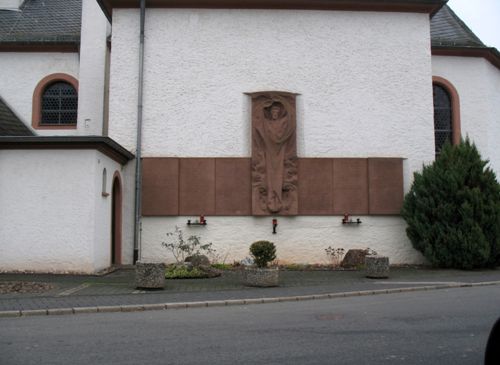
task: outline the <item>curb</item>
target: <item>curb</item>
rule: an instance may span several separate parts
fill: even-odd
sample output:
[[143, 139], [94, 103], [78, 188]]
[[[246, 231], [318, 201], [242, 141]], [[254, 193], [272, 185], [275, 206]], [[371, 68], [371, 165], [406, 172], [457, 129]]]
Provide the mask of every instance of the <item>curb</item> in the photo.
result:
[[425, 286], [359, 291], [297, 296], [260, 298], [224, 300], [168, 303], [127, 305], [101, 306], [89, 307], [59, 308], [27, 310], [18, 310], [0, 311], [0, 318], [9, 318], [39, 316], [46, 316], [91, 313], [103, 313], [134, 312], [156, 310], [200, 308], [207, 307], [218, 307], [240, 305], [262, 304], [299, 301], [320, 300], [361, 296], [412, 292], [445, 289], [500, 285], [500, 281], [488, 281], [490, 282], [467, 283], [459, 283], [440, 285], [431, 285]]

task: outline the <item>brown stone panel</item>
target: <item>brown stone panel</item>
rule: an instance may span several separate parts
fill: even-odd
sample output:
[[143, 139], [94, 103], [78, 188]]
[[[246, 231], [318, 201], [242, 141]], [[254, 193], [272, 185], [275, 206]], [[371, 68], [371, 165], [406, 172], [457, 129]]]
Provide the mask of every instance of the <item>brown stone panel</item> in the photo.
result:
[[252, 215], [252, 205], [251, 174], [251, 158], [219, 158], [215, 160], [216, 162], [216, 186], [215, 215], [227, 215], [231, 216], [238, 215]]
[[180, 174], [179, 183], [179, 215], [215, 215], [215, 158], [184, 158], [180, 160], [179, 170]]
[[298, 165], [299, 195], [299, 215], [328, 215], [333, 213], [333, 160], [326, 158], [300, 158]]
[[362, 158], [339, 158], [333, 160], [333, 210], [334, 214], [368, 214], [368, 189], [367, 166], [367, 160]]
[[175, 158], [144, 158], [142, 161], [142, 216], [154, 216], [179, 215], [179, 159]]
[[403, 164], [402, 159], [396, 158], [370, 158], [368, 161], [369, 185], [370, 186], [369, 193], [370, 214], [399, 214], [402, 207], [404, 195], [403, 184]]

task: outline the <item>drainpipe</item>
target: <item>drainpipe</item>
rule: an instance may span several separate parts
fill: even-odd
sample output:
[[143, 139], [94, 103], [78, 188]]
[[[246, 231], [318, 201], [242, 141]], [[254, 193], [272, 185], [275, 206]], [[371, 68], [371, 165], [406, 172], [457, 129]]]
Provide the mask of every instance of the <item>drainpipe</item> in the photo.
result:
[[138, 92], [137, 119], [137, 130], [136, 153], [135, 189], [135, 211], [134, 234], [134, 265], [141, 256], [140, 244], [141, 232], [141, 201], [142, 179], [142, 163], [141, 159], [142, 145], [142, 129], [143, 107], [143, 86], [144, 52], [144, 32], [146, 0], [140, 0], [140, 33], [139, 56]]

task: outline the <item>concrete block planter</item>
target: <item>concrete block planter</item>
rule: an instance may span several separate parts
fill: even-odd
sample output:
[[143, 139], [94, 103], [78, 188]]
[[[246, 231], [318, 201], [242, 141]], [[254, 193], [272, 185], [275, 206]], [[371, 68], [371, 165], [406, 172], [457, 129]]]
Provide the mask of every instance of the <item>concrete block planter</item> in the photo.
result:
[[384, 256], [369, 255], [365, 257], [365, 263], [366, 277], [371, 278], [389, 278], [389, 257]]
[[243, 277], [244, 285], [258, 287], [274, 287], [279, 285], [279, 268], [268, 268], [246, 267], [243, 273]]
[[163, 289], [165, 286], [165, 272], [166, 266], [162, 263], [147, 263], [136, 261], [135, 279], [135, 283], [137, 288], [148, 289]]

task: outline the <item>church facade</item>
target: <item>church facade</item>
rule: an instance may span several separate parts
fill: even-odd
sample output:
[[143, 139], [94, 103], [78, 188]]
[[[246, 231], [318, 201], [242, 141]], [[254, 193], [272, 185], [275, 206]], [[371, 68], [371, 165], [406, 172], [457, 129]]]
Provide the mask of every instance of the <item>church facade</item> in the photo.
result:
[[[230, 262], [247, 257], [249, 244], [265, 238], [276, 243], [278, 258], [282, 263], [324, 263], [326, 247], [370, 248], [389, 257], [393, 264], [420, 264], [425, 260], [410, 244], [399, 211], [415, 172], [434, 160], [446, 139], [457, 144], [461, 137], [469, 136], [496, 172], [500, 172], [500, 153], [496, 147], [500, 134], [500, 53], [484, 45], [442, 1], [270, 1], [157, 1], [71, 0], [76, 16], [63, 34], [22, 41], [23, 28], [0, 37], [0, 63], [3, 69], [0, 96], [9, 116], [1, 120], [9, 137], [0, 137], [0, 170], [1, 248], [0, 271], [97, 272], [113, 264], [133, 264], [137, 258], [146, 261], [169, 261], [173, 259], [161, 244], [176, 227], [214, 245], [218, 258]], [[39, 0], [26, 0], [15, 10], [0, 10], [0, 17], [26, 14], [44, 16]], [[62, 7], [60, 0], [44, 1], [57, 9]]]

